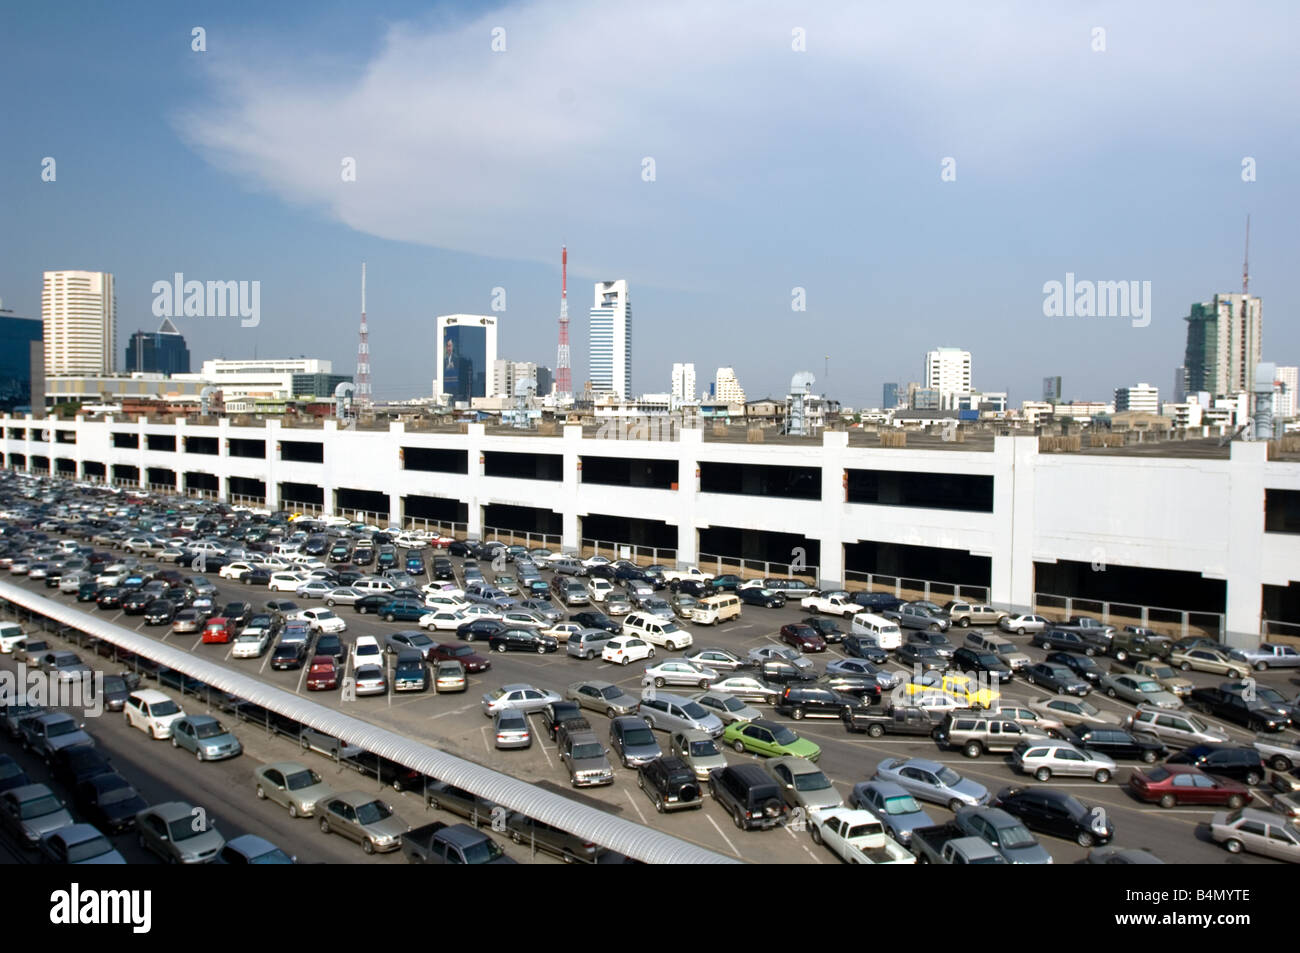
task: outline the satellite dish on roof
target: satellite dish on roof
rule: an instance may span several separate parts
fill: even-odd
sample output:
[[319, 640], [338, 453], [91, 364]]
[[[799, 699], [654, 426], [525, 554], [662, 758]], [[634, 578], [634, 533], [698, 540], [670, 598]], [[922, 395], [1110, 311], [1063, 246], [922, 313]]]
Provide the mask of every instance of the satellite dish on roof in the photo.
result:
[[815, 381], [815, 375], [810, 372], [805, 371], [801, 371], [792, 376], [791, 383], [791, 394], [810, 394], [812, 386]]

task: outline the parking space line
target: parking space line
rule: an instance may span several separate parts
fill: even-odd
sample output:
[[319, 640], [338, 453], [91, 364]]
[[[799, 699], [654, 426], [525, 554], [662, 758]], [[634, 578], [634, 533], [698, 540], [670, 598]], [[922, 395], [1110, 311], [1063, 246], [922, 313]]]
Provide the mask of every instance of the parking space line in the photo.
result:
[[642, 823], [648, 826], [649, 823], [646, 817], [628, 789], [624, 788], [623, 791], [628, 800], [632, 805]]
[[725, 843], [734, 855], [743, 859], [743, 855], [737, 850], [735, 846], [712, 817], [706, 814], [705, 817], [714, 828]]

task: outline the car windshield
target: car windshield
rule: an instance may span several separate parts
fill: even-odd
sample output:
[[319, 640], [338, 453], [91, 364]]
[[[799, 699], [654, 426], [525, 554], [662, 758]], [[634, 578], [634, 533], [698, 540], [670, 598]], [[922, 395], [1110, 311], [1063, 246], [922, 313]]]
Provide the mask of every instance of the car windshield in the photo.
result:
[[20, 813], [22, 819], [30, 819], [43, 816], [60, 810], [62, 806], [58, 799], [51, 795], [47, 795], [24, 802], [21, 806]]
[[937, 773], [937, 777], [941, 783], [949, 787], [954, 786], [961, 782], [962, 778], [959, 774], [950, 768], [943, 766]]
[[112, 845], [104, 836], [98, 836], [70, 846], [67, 851], [67, 863], [79, 863], [98, 856], [108, 853], [114, 849]]
[[689, 747], [689, 752], [692, 757], [707, 757], [719, 754], [716, 744], [711, 740], [693, 741]]
[[374, 801], [357, 807], [356, 814], [358, 822], [364, 824], [376, 823], [391, 817], [393, 812], [387, 805], [379, 801]]
[[133, 798], [137, 795], [134, 790], [129, 784], [123, 782], [118, 785], [107, 790], [101, 790], [97, 800], [100, 805], [105, 805], [123, 802]]
[[883, 826], [878, 823], [868, 822], [851, 827], [848, 834], [849, 839], [855, 839], [883, 835]]
[[1000, 846], [1009, 849], [1016, 849], [1029, 847], [1036, 844], [1036, 840], [1026, 827], [1018, 824], [998, 829]]
[[46, 734], [50, 737], [56, 737], [72, 733], [78, 729], [77, 723], [72, 720], [61, 720], [47, 725]]
[[594, 742], [574, 745], [572, 751], [572, 755], [575, 760], [597, 759], [603, 755], [603, 751], [600, 744]]
[[791, 730], [783, 726], [777, 726], [772, 727], [772, 733], [777, 744], [782, 745], [790, 745], [794, 743], [798, 740], [798, 735]]
[[200, 723], [194, 726], [196, 738], [207, 739], [217, 737], [226, 733], [226, 729], [218, 722], [211, 722], [207, 723]]
[[600, 697], [607, 700], [619, 697], [624, 694], [622, 690], [616, 686], [611, 685], [599, 690]]
[[914, 798], [909, 796], [896, 796], [885, 799], [884, 804], [885, 813], [889, 815], [906, 815], [920, 812], [920, 808]]
[[624, 731], [623, 735], [623, 739], [625, 746], [648, 746], [655, 743], [652, 731], [647, 728], [632, 728]]
[[1154, 681], [1145, 681], [1138, 683], [1137, 690], [1144, 693], [1158, 693], [1163, 691], [1162, 687]]
[[254, 864], [291, 864], [295, 861], [278, 847], [249, 859], [249, 863]]
[[150, 705], [151, 714], [155, 716], [165, 716], [180, 713], [179, 707], [171, 700], [160, 701]]
[[828, 777], [819, 771], [795, 775], [795, 786], [797, 791], [817, 791], [831, 789], [831, 783]]
[[722, 707], [728, 711], [733, 712], [744, 710], [745, 704], [735, 697], [727, 697], [720, 700]]
[[1161, 679], [1174, 678], [1174, 671], [1168, 666], [1161, 665], [1159, 666], [1152, 665], [1148, 667], [1150, 673], [1154, 678]]
[[201, 813], [196, 811], [193, 815], [173, 821], [168, 824], [169, 836], [173, 842], [179, 842], [190, 839], [206, 832], [208, 828]]
[[1281, 705], [1286, 705], [1290, 704], [1281, 694], [1274, 689], [1261, 686], [1256, 686], [1257, 699]]
[[369, 645], [364, 644], [356, 646], [356, 653], [358, 656], [379, 655], [380, 651], [377, 645]]
[[286, 779], [288, 789], [292, 791], [301, 790], [321, 783], [321, 777], [312, 770], [306, 769], [289, 775]]
[[504, 856], [504, 851], [496, 842], [485, 838], [483, 841], [463, 848], [463, 853], [467, 864], [480, 864], [489, 863]]
[[683, 712], [690, 718], [700, 720], [708, 717], [709, 713], [701, 706], [695, 702], [690, 702], [682, 706]]
[[1100, 714], [1100, 710], [1091, 704], [1085, 701], [1077, 702], [1077, 705], [1080, 711], [1088, 715], [1093, 716]]

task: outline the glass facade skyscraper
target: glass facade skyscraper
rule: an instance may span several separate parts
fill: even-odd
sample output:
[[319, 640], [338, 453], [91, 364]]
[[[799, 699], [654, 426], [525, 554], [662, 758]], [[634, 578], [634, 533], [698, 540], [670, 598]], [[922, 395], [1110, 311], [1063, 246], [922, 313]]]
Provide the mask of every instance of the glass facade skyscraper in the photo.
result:
[[159, 373], [168, 375], [191, 373], [190, 353], [183, 337], [169, 319], [165, 319], [158, 331], [153, 333], [138, 331], [129, 339], [126, 354], [125, 372]]
[[31, 368], [31, 346], [33, 342], [43, 341], [43, 322], [38, 320], [0, 315], [0, 411], [10, 412], [30, 406]]

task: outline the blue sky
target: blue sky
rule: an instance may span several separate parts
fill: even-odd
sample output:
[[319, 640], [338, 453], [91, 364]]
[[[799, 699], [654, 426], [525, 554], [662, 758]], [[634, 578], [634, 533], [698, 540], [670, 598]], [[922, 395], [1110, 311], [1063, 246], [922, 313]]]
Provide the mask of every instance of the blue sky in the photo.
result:
[[[794, 371], [809, 369], [845, 404], [877, 405], [883, 381], [919, 379], [926, 349], [951, 344], [973, 351], [975, 386], [1036, 399], [1043, 375], [1062, 375], [1066, 398], [1106, 398], [1114, 387], [1148, 380], [1166, 397], [1183, 351], [1188, 304], [1239, 288], [1245, 215], [1252, 214], [1251, 290], [1264, 298], [1264, 359], [1300, 364], [1296, 315], [1298, 92], [1292, 49], [1300, 10], [1290, 3], [877, 4], [617, 4], [576, 1], [562, 4], [9, 4], [0, 16], [5, 147], [0, 152], [0, 299], [19, 314], [38, 316], [42, 270], [79, 267], [116, 274], [121, 342], [136, 328], [154, 328], [151, 285], [180, 271], [197, 280], [260, 280], [262, 319], [255, 329], [228, 318], [177, 319], [195, 357], [321, 356], [347, 374], [355, 367], [360, 260], [368, 260], [373, 385], [378, 398], [427, 395], [434, 372], [433, 316], [489, 312], [494, 287], [506, 288], [501, 356], [554, 365], [561, 242], [568, 242], [575, 384], [584, 380], [591, 282], [626, 277], [634, 306], [634, 390], [666, 391], [672, 361], [694, 361], [702, 384], [719, 364], [733, 365], [750, 396], [783, 394]], [[1121, 318], [1044, 318], [1042, 285], [1070, 272], [1080, 279], [1151, 281], [1154, 310], [1148, 328]], [[357, 159], [357, 181], [341, 181], [342, 157]], [[206, 29], [207, 52], [191, 51], [192, 27]], [[56, 158], [57, 181], [40, 181], [44, 156]], [[807, 311], [791, 311], [792, 288], [806, 288]], [[1255, 158], [1257, 181], [1241, 181], [1244, 156]], [[956, 159], [956, 181], [941, 181], [943, 158]], [[493, 28], [505, 29], [505, 51], [492, 51]], [[655, 181], [642, 179], [645, 156], [655, 159]], [[1105, 29], [1105, 51], [1094, 51], [1093, 28]], [[794, 29], [804, 30], [805, 51], [791, 49]]]

